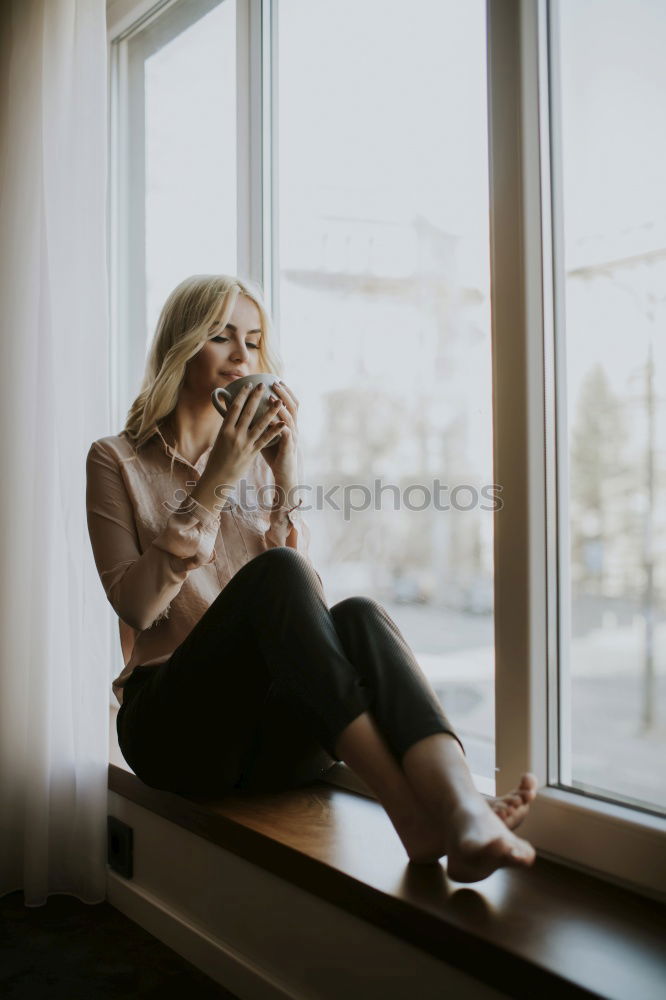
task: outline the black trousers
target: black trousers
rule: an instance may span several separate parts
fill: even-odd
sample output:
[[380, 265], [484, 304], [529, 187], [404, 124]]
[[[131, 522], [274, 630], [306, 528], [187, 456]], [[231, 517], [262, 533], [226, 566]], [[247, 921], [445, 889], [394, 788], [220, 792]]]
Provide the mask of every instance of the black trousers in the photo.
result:
[[320, 578], [307, 559], [290, 547], [273, 547], [248, 562], [232, 578], [168, 661], [156, 667], [137, 666], [129, 679], [117, 717], [118, 740], [122, 754], [137, 776], [150, 786], [193, 796], [218, 796], [233, 789], [280, 790], [311, 783], [335, 763], [337, 739], [348, 724], [368, 709], [398, 761], [416, 741], [438, 732], [451, 733], [463, 747], [399, 629], [379, 602], [365, 596], [348, 597], [328, 609]]

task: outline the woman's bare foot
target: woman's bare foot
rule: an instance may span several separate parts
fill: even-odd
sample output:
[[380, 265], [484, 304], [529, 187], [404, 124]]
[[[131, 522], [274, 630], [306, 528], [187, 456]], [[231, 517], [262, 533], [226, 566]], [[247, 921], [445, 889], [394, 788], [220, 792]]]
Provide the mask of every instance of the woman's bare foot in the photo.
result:
[[498, 868], [506, 866], [517, 867], [530, 867], [534, 862], [537, 853], [529, 842], [511, 833], [489, 804], [484, 801], [480, 804], [475, 802], [458, 806], [451, 815], [449, 823], [449, 835], [447, 847], [447, 874], [452, 880], [465, 883], [477, 881], [487, 877]]
[[519, 786], [511, 792], [501, 797], [490, 797], [486, 799], [491, 808], [511, 831], [519, 826], [527, 814], [530, 805], [536, 796], [538, 781], [535, 775], [530, 772], [526, 772], [522, 776]]
[[[448, 825], [449, 830], [441, 830], [431, 816], [423, 810], [413, 811], [405, 822], [396, 824], [396, 829], [411, 861], [420, 864], [435, 864], [448, 853], [446, 844], [450, 838], [455, 856], [453, 867], [460, 875], [464, 874], [462, 865], [472, 864], [473, 872], [477, 871], [479, 860], [483, 869], [492, 858], [492, 864], [486, 874], [475, 875], [473, 879], [459, 878], [452, 874], [451, 854], [448, 860], [448, 871], [456, 881], [471, 881], [485, 877], [498, 867], [508, 864], [524, 864], [527, 857], [530, 865], [534, 859], [534, 852], [528, 842], [518, 837], [506, 837], [506, 829], [515, 829], [525, 817], [536, 794], [537, 777], [529, 771], [522, 776], [518, 789], [501, 797], [480, 798], [470, 809], [466, 805], [458, 816], [459, 825], [458, 842], [451, 821]], [[500, 826], [493, 820], [489, 829], [486, 823], [479, 825], [478, 817], [486, 817], [481, 802], [490, 807], [490, 817], [494, 813], [504, 826]], [[511, 849], [518, 849], [519, 859], [511, 857]], [[483, 850], [479, 853], [479, 836], [483, 841]], [[482, 855], [489, 851], [489, 859], [484, 862]]]
[[536, 854], [529, 842], [513, 834], [485, 800], [479, 795], [479, 801], [459, 806], [451, 813], [445, 831], [438, 830], [431, 820], [421, 813], [410, 820], [395, 826], [411, 862], [418, 864], [437, 864], [440, 858], [447, 856], [447, 874], [452, 880], [466, 883], [484, 879], [498, 868], [506, 866], [527, 867], [534, 862]]
[[438, 864], [440, 859], [446, 855], [446, 833], [437, 827], [430, 816], [423, 811], [419, 810], [403, 822], [398, 822], [394, 817], [393, 824], [411, 862], [419, 864]]

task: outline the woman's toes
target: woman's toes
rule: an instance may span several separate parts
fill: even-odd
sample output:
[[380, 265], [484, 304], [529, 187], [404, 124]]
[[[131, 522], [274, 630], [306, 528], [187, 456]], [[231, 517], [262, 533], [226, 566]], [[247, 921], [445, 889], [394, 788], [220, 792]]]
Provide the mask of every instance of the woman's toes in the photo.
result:
[[522, 776], [519, 788], [501, 797], [495, 797], [488, 801], [492, 810], [505, 824], [510, 829], [514, 829], [522, 822], [526, 815], [530, 804], [536, 796], [536, 777], [529, 772]]
[[519, 792], [524, 795], [528, 795], [528, 801], [535, 797], [538, 785], [538, 781], [537, 776], [530, 772], [527, 772], [522, 775], [519, 787]]
[[536, 852], [532, 845], [522, 839], [518, 839], [518, 843], [511, 848], [509, 855], [512, 863], [527, 865], [532, 865], [536, 857]]

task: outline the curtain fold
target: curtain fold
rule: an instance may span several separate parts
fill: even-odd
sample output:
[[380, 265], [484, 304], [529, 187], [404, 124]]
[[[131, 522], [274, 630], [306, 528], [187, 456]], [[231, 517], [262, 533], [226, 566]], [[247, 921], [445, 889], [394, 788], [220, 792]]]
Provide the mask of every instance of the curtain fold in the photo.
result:
[[0, 7], [0, 292], [2, 327], [0, 378], [0, 488], [3, 535], [0, 550], [0, 896], [23, 888], [25, 905], [42, 905], [51, 893], [68, 893], [89, 904], [106, 897], [106, 836], [111, 620], [98, 580], [87, 533], [85, 505], [85, 456], [92, 440], [109, 433], [108, 361], [109, 343], [106, 230], [107, 180], [107, 52], [105, 0], [6, 0]]

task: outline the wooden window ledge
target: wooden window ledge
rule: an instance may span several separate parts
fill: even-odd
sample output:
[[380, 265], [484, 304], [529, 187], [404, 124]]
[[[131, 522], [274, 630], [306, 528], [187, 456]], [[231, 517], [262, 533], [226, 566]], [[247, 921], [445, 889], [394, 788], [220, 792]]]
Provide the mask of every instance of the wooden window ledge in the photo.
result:
[[447, 879], [445, 858], [436, 866], [409, 865], [402, 846], [379, 802], [323, 781], [302, 788], [273, 794], [240, 792], [215, 801], [193, 800], [147, 786], [125, 766], [109, 764], [109, 789], [160, 816], [425, 951], [511, 997], [601, 997], [616, 1000], [646, 1000], [663, 996], [666, 971], [664, 948], [666, 933], [665, 907], [657, 901], [538, 857], [530, 870], [502, 869], [483, 881], [465, 886]]

